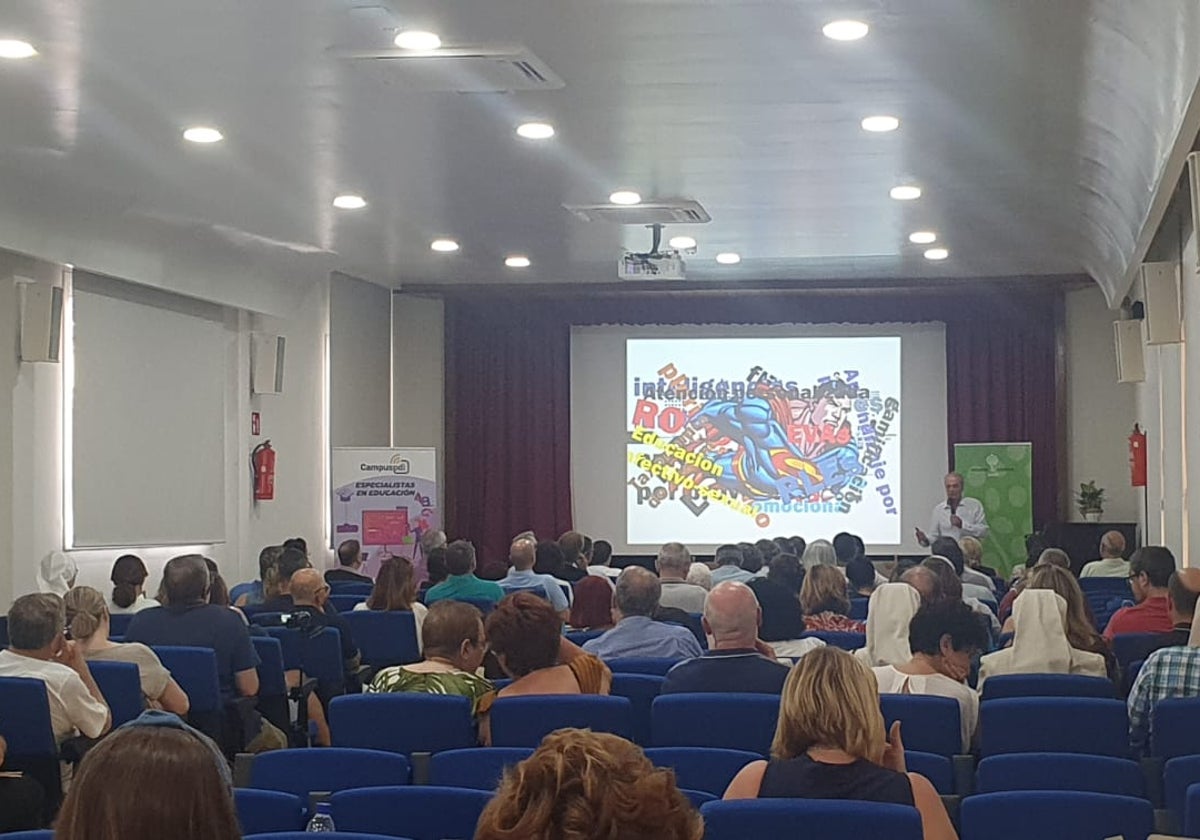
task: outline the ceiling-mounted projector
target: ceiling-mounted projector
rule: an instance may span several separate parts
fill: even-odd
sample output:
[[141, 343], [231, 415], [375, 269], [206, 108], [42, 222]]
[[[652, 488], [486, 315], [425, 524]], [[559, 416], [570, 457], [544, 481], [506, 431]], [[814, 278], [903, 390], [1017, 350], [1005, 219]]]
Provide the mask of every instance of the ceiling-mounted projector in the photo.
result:
[[[648, 252], [640, 253], [625, 251], [618, 263], [618, 278], [622, 280], [685, 280], [686, 264], [680, 250], [660, 250], [663, 226], [659, 224], [649, 225], [652, 231], [652, 246]], [[685, 253], [695, 253], [695, 248], [690, 248]]]

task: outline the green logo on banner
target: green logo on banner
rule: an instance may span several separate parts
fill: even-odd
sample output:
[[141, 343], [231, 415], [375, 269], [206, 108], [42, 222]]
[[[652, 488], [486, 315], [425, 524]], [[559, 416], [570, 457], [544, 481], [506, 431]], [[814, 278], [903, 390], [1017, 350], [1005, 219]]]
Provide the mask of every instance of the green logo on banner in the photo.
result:
[[982, 503], [989, 527], [989, 535], [984, 541], [984, 563], [1006, 575], [1025, 560], [1025, 536], [1033, 531], [1032, 502], [1032, 448], [1030, 443], [989, 443], [985, 444], [955, 444], [955, 469], [964, 477], [964, 495], [975, 498]]

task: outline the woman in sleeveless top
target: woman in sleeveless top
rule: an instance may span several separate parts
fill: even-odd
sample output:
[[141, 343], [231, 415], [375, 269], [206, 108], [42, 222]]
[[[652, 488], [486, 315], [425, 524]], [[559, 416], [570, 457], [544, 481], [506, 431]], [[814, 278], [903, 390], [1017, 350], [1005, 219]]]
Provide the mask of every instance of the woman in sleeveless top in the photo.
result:
[[824, 647], [807, 654], [792, 670], [783, 689], [779, 718], [770, 761], [754, 761], [739, 772], [725, 793], [724, 799], [771, 798], [845, 799], [915, 806], [920, 813], [925, 840], [958, 840], [939, 795], [928, 780], [918, 774], [906, 772], [899, 723], [894, 723], [889, 737], [885, 734], [874, 675], [851, 655], [834, 647]]
[[[514, 680], [498, 693], [496, 699], [516, 696], [558, 694], [609, 694], [612, 673], [599, 659], [585, 652], [562, 635], [563, 620], [548, 601], [530, 592], [517, 592], [503, 598], [485, 622], [489, 644], [502, 670]], [[490, 728], [487, 714], [492, 703], [480, 706], [480, 741], [486, 745], [490, 742]]]

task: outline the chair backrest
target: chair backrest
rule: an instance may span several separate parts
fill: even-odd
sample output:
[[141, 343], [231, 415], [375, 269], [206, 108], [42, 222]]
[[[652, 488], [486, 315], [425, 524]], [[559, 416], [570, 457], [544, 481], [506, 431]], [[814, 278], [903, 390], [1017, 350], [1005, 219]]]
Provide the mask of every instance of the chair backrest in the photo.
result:
[[[405, 840], [405, 838], [399, 838], [387, 835], [369, 833], [334, 831], [335, 832], [325, 832], [327, 840]], [[272, 832], [250, 835], [244, 835], [245, 840], [310, 840], [307, 832], [301, 831], [294, 832]]]
[[189, 714], [211, 713], [220, 712], [223, 707], [219, 684], [216, 655], [211, 648], [183, 646], [153, 646], [154, 651], [164, 666], [188, 696], [190, 708]]
[[952, 795], [956, 793], [953, 760], [947, 756], [912, 750], [905, 750], [905, 757], [907, 771], [918, 773], [928, 779], [940, 795]]
[[480, 815], [493, 795], [489, 792], [446, 787], [416, 786], [412, 787], [380, 787], [341, 791], [331, 796], [332, 814], [335, 825], [344, 830], [367, 832], [407, 837], [417, 840], [472, 840]]
[[604, 634], [605, 630], [599, 629], [597, 630], [580, 630], [568, 631], [564, 633], [565, 637], [570, 641], [580, 647], [587, 642]]
[[270, 636], [280, 640], [284, 653], [285, 667], [288, 662], [290, 652], [298, 651], [299, 666], [306, 676], [328, 685], [339, 691], [343, 690], [345, 679], [340, 634], [336, 628], [326, 627], [314, 634], [284, 627], [271, 626], [266, 629]]
[[1154, 633], [1126, 633], [1114, 635], [1111, 644], [1113, 655], [1123, 667], [1136, 658], [1145, 659], [1147, 650], [1147, 646], [1161, 639], [1162, 634]]
[[338, 613], [347, 615], [353, 611], [356, 606], [366, 600], [364, 596], [356, 594], [330, 594], [329, 601]]
[[138, 717], [145, 708], [145, 698], [143, 694], [138, 666], [130, 662], [93, 660], [88, 662], [88, 667], [112, 713], [112, 726], [115, 727]]
[[335, 698], [329, 704], [329, 718], [334, 746], [383, 750], [396, 753], [431, 752], [472, 747], [477, 743], [470, 702], [466, 697], [415, 693], [349, 695]]
[[494, 747], [462, 749], [439, 752], [431, 756], [429, 784], [434, 785], [488, 791], [495, 791], [505, 769], [515, 765], [529, 757], [533, 751], [533, 747]]
[[110, 614], [110, 630], [109, 634], [110, 638], [114, 636], [124, 636], [135, 614], [131, 613], [117, 614]]
[[632, 704], [633, 720], [632, 740], [643, 746], [649, 746], [651, 735], [651, 712], [653, 700], [660, 694], [664, 681], [663, 677], [647, 674], [613, 673], [610, 695], [628, 698]]
[[866, 647], [866, 638], [864, 633], [841, 632], [835, 631], [810, 631], [801, 634], [801, 638], [814, 638], [819, 639], [829, 646], [851, 651]]
[[1200, 837], [1200, 784], [1192, 784], [1187, 788], [1185, 796], [1184, 821], [1184, 835], [1191, 837]]
[[779, 714], [780, 695], [741, 693], [681, 693], [660, 696], [653, 701], [651, 717], [652, 741], [655, 747], [693, 746], [752, 751], [762, 756], [769, 754]]
[[8, 832], [3, 834], [4, 840], [53, 840], [54, 830], [32, 830], [13, 832]]
[[261, 661], [257, 669], [260, 684], [259, 697], [271, 697], [286, 696], [288, 692], [282, 646], [279, 640], [271, 637], [251, 636], [251, 642]]
[[1113, 595], [1132, 598], [1132, 591], [1128, 579], [1123, 577], [1088, 577], [1079, 579], [1080, 587], [1084, 593], [1097, 593], [1112, 596]]
[[349, 626], [361, 653], [363, 662], [376, 668], [413, 663], [420, 660], [413, 612], [364, 610], [345, 613], [342, 617]]
[[984, 756], [1012, 753], [1045, 752], [1077, 753], [1129, 758], [1128, 719], [1124, 703], [1114, 699], [1063, 697], [994, 699], [982, 704], [980, 714], [981, 751]]
[[642, 674], [664, 676], [675, 665], [682, 660], [675, 658], [646, 658], [638, 657], [607, 660], [605, 662], [613, 673]]
[[4, 714], [0, 714], [0, 734], [8, 741], [8, 756], [13, 757], [57, 757], [58, 750], [52, 726], [48, 696], [45, 684], [42, 680], [29, 678], [0, 677], [0, 707]]
[[455, 599], [470, 604], [478, 609], [484, 617], [490, 614], [496, 608], [496, 602], [490, 599], [484, 599], [460, 597]]
[[947, 756], [951, 756], [962, 752], [961, 710], [957, 701], [951, 698], [928, 695], [880, 694], [880, 706], [888, 729], [896, 719], [902, 722], [902, 738], [907, 749]]
[[980, 763], [977, 770], [976, 792], [981, 793], [993, 793], [1006, 791], [1069, 790], [1137, 797], [1145, 796], [1145, 780], [1140, 766], [1132, 760], [1105, 756], [1064, 753], [1016, 753], [986, 757]]
[[749, 838], [779, 838], [798, 836], [800, 826], [805, 837], [868, 837], [892, 840], [922, 840], [923, 835], [919, 813], [912, 806], [841, 800], [769, 799], [750, 799], [710, 802], [700, 808], [705, 824], [705, 840], [745, 840]]
[[992, 677], [985, 682], [982, 693], [982, 700], [1022, 697], [1089, 697], [1109, 699], [1115, 699], [1115, 688], [1112, 682], [1104, 678], [1065, 674], [1011, 674]]
[[1166, 807], [1178, 820], [1177, 825], [1182, 825], [1185, 809], [1185, 802], [1188, 789], [1193, 785], [1200, 783], [1200, 755], [1174, 757], [1166, 761], [1163, 768], [1163, 784]]
[[1126, 840], [1144, 840], [1154, 829], [1154, 814], [1152, 804], [1145, 799], [1077, 791], [1024, 791], [983, 794], [967, 797], [962, 801], [960, 816], [962, 836], [976, 840], [1011, 840], [1018, 837], [1022, 840], [1093, 840], [1120, 835]]
[[716, 801], [721, 797], [719, 797], [707, 792], [684, 788], [680, 788], [680, 792], [690, 801], [693, 807], [698, 809], [705, 804]]
[[589, 728], [594, 731], [611, 733], [630, 739], [633, 731], [633, 706], [629, 699], [622, 697], [587, 695], [545, 695], [503, 698], [496, 700], [490, 712], [492, 744], [496, 746], [519, 747], [536, 747], [545, 735], [562, 728]]
[[850, 598], [850, 607], [849, 618], [856, 620], [866, 620], [868, 616], [869, 602], [869, 598], [860, 597]]
[[1152, 713], [1151, 732], [1151, 755], [1167, 759], [1180, 756], [1200, 754], [1200, 728], [1196, 725], [1200, 717], [1200, 698], [1194, 697], [1184, 698], [1179, 697], [1160, 700], [1155, 705]]
[[275, 791], [246, 789], [236, 789], [234, 793], [235, 805], [243, 835], [251, 835], [269, 832], [299, 830], [304, 827], [305, 802], [298, 796]]
[[410, 778], [410, 765], [406, 756], [380, 750], [329, 747], [280, 750], [262, 753], [256, 756], [251, 766], [249, 787], [262, 790], [280, 791], [302, 797], [305, 801], [312, 792], [329, 792], [362, 787], [407, 785]]
[[657, 747], [644, 750], [647, 757], [656, 767], [672, 768], [675, 772], [677, 786], [683, 789], [703, 791], [721, 797], [737, 773], [749, 763], [763, 759], [761, 754], [744, 750], [685, 747]]
[[351, 581], [334, 581], [329, 583], [332, 595], [346, 595], [361, 596], [360, 600], [364, 599], [372, 594], [373, 584], [365, 582]]

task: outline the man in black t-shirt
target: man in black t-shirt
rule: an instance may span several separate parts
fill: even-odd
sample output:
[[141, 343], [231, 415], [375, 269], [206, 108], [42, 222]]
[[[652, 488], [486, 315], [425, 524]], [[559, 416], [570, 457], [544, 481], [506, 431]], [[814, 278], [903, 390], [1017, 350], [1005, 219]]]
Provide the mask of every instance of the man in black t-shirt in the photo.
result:
[[326, 571], [324, 575], [325, 581], [331, 584], [338, 582], [348, 582], [372, 584], [374, 579], [357, 571], [363, 566], [363, 559], [361, 546], [358, 540], [351, 539], [343, 542], [336, 548], [340, 567]]
[[330, 587], [315, 569], [307, 568], [295, 572], [291, 577], [290, 592], [293, 603], [292, 612], [307, 612], [311, 617], [311, 624], [315, 627], [334, 627], [339, 631], [341, 642], [344, 669], [348, 677], [360, 664], [360, 654], [350, 627], [343, 617], [327, 607], [330, 593]]

